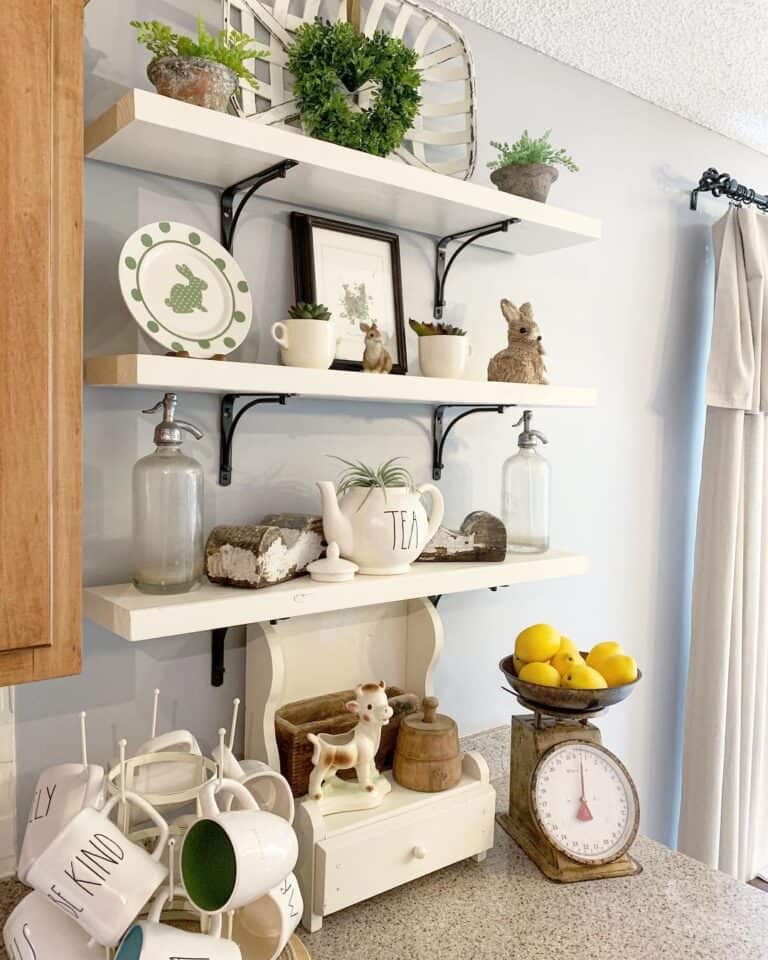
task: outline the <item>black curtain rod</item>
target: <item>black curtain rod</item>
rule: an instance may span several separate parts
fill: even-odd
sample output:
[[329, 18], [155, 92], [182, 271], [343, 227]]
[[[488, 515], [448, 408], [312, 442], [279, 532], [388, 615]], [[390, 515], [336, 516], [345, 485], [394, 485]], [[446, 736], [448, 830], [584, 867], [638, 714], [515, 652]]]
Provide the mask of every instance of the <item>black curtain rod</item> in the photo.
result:
[[714, 197], [724, 196], [737, 203], [747, 205], [753, 204], [763, 212], [768, 212], [768, 196], [756, 193], [752, 188], [748, 188], [739, 183], [727, 173], [720, 174], [715, 168], [710, 167], [702, 174], [697, 187], [691, 191], [690, 200], [690, 209], [696, 211], [699, 192], [711, 192]]

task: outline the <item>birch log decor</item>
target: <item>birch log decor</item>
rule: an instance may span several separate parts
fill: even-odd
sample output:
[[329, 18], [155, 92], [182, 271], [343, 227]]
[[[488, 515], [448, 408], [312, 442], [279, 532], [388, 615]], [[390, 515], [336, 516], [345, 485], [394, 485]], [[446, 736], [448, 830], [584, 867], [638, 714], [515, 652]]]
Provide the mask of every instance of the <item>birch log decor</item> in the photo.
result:
[[275, 514], [265, 517], [259, 525], [221, 525], [214, 528], [209, 535], [205, 551], [206, 573], [212, 582], [224, 585], [253, 589], [257, 589], [292, 579], [305, 573], [307, 565], [320, 557], [323, 551], [322, 519], [317, 516], [294, 514]]
[[419, 562], [502, 562], [506, 556], [506, 528], [500, 519], [485, 511], [475, 511], [466, 516], [458, 531], [453, 531], [441, 525], [435, 536], [419, 557]]

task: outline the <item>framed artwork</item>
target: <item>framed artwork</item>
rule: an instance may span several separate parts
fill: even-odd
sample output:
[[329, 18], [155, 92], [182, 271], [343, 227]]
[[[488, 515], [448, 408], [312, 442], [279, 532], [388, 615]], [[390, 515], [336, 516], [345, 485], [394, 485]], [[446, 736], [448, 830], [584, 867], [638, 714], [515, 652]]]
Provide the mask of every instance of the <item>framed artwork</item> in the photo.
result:
[[361, 324], [376, 323], [393, 362], [392, 373], [404, 375], [407, 371], [399, 240], [396, 234], [292, 211], [291, 216], [296, 301], [324, 303], [330, 310], [336, 326], [338, 342], [333, 369], [361, 370], [365, 339]]

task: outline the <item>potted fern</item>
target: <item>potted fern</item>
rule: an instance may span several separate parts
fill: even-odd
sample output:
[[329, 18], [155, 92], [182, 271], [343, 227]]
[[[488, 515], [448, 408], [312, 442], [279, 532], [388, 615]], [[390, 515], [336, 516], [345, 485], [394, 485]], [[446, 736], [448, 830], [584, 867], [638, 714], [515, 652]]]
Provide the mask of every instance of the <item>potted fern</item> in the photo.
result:
[[286, 319], [272, 325], [272, 337], [281, 346], [281, 357], [283, 365], [326, 369], [330, 367], [335, 357], [336, 345], [336, 334], [330, 311], [323, 304], [300, 302], [290, 308]]
[[446, 323], [422, 323], [410, 318], [409, 325], [418, 336], [419, 362], [422, 375], [429, 377], [437, 377], [459, 379], [463, 378], [468, 358], [471, 354], [471, 346], [464, 330]]
[[550, 188], [559, 175], [557, 167], [559, 165], [572, 172], [577, 172], [579, 168], [563, 148], [554, 148], [549, 139], [552, 130], [548, 130], [540, 137], [532, 139], [526, 129], [521, 136], [512, 146], [505, 142], [491, 141], [491, 145], [499, 152], [497, 158], [486, 165], [492, 170], [490, 180], [502, 191], [546, 203]]
[[196, 40], [176, 33], [167, 25], [157, 20], [129, 22], [138, 32], [137, 41], [148, 49], [154, 56], [147, 69], [147, 74], [157, 91], [162, 95], [225, 113], [231, 98], [237, 90], [239, 79], [245, 80], [254, 90], [258, 89], [258, 82], [250, 69], [245, 65], [246, 61], [262, 59], [267, 55], [266, 51], [252, 48], [255, 40], [237, 31], [221, 31], [215, 35], [209, 34], [200, 15], [198, 21], [198, 35]]

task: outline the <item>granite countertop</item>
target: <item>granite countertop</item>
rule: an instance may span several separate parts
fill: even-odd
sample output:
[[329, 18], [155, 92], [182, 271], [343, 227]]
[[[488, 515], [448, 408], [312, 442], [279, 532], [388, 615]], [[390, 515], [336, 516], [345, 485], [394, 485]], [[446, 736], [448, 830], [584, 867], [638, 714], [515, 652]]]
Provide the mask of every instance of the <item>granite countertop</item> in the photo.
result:
[[[491, 960], [685, 960], [757, 960], [768, 955], [768, 895], [641, 836], [631, 851], [645, 869], [636, 877], [560, 885], [547, 880], [498, 825], [494, 847], [482, 863], [466, 860], [325, 918], [322, 929], [313, 935], [298, 931], [314, 960]], [[493, 773], [499, 811], [507, 808], [507, 779], [499, 775], [507, 765], [509, 727], [462, 742], [465, 749], [481, 748]], [[14, 880], [0, 881], [0, 919], [2, 923], [28, 889]], [[7, 958], [0, 944], [0, 960]]]
[[[382, 960], [598, 960], [757, 960], [768, 956], [768, 895], [641, 836], [631, 850], [644, 869], [639, 876], [563, 885], [549, 882], [498, 825], [494, 845], [484, 862], [464, 861], [325, 918], [321, 931], [311, 935], [298, 930], [313, 960], [350, 960], [373, 956]], [[500, 810], [506, 810], [507, 782], [503, 779], [494, 781]]]

